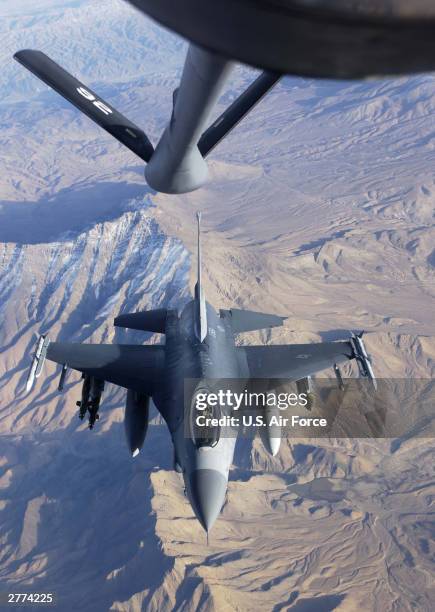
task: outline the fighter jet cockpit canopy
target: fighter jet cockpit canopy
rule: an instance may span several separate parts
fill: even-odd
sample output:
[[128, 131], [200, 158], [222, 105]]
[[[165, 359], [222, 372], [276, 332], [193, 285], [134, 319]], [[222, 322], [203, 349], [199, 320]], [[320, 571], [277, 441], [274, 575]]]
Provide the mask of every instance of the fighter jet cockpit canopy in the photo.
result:
[[195, 390], [190, 407], [190, 413], [189, 418], [191, 439], [197, 448], [212, 448], [216, 446], [220, 438], [221, 432], [221, 428], [218, 422], [221, 417], [221, 410], [218, 403], [209, 403], [206, 398], [209, 392], [206, 388], [200, 387]]

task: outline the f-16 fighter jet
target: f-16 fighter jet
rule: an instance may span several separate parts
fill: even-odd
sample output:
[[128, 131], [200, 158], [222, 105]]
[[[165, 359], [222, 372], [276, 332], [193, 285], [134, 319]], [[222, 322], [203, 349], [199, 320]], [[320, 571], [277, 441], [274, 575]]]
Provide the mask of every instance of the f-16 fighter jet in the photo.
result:
[[[229, 471], [233, 458], [237, 436], [223, 436], [219, 426], [208, 428], [205, 435], [200, 435], [190, 423], [198, 394], [207, 390], [210, 381], [229, 379], [243, 382], [255, 379], [267, 379], [306, 382], [308, 377], [327, 368], [334, 368], [340, 386], [342, 382], [339, 365], [355, 359], [362, 375], [376, 384], [371, 364], [361, 337], [353, 335], [346, 341], [290, 345], [236, 346], [235, 334], [283, 325], [284, 318], [276, 315], [235, 309], [216, 310], [205, 299], [201, 275], [200, 218], [198, 214], [198, 263], [197, 280], [193, 297], [180, 312], [174, 309], [161, 309], [119, 315], [114, 322], [119, 327], [165, 334], [165, 343], [161, 345], [83, 344], [52, 342], [45, 336], [39, 339], [27, 382], [27, 390], [31, 390], [35, 378], [40, 376], [45, 358], [62, 365], [59, 388], [62, 389], [67, 368], [78, 370], [83, 376], [82, 396], [79, 405], [82, 419], [88, 411], [90, 428], [95, 423], [105, 382], [126, 388], [125, 430], [129, 449], [134, 457], [138, 454], [144, 442], [149, 418], [149, 403], [151, 398], [167, 425], [174, 446], [174, 467], [184, 478], [186, 494], [201, 525], [208, 532], [219, 514], [225, 498]], [[262, 440], [270, 454], [278, 453], [280, 440], [266, 427]], [[212, 416], [219, 417], [220, 405], [211, 408]], [[194, 380], [195, 386], [185, 385]]]
[[[202, 186], [207, 180], [208, 172], [205, 158], [213, 149], [249, 112], [278, 81], [282, 74], [328, 78], [360, 78], [435, 70], [435, 9], [431, 0], [279, 0], [218, 0], [128, 0], [138, 9], [191, 41], [179, 87], [174, 91], [172, 116], [155, 149], [144, 132], [88, 87], [80, 82], [41, 51], [23, 49], [14, 55], [17, 60], [146, 162], [145, 175], [148, 184], [157, 191], [172, 193], [190, 192]], [[234, 60], [264, 69], [263, 73], [207, 128], [210, 114], [224, 88]]]

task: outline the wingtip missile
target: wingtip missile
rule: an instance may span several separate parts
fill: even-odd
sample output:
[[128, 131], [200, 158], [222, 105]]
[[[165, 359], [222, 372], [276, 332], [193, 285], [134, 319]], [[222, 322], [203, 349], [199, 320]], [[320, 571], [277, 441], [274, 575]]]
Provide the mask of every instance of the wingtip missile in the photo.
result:
[[29, 372], [26, 383], [26, 392], [30, 392], [32, 389], [36, 378], [39, 378], [40, 374], [41, 374], [47, 351], [50, 341], [46, 335], [41, 335], [38, 340], [37, 346], [34, 355]]
[[377, 382], [374, 373], [370, 357], [367, 352], [364, 341], [362, 339], [364, 332], [357, 333], [352, 333], [351, 338], [351, 342], [353, 349], [354, 355], [353, 355], [357, 362], [359, 370], [361, 376], [370, 380], [375, 390], [377, 390]]

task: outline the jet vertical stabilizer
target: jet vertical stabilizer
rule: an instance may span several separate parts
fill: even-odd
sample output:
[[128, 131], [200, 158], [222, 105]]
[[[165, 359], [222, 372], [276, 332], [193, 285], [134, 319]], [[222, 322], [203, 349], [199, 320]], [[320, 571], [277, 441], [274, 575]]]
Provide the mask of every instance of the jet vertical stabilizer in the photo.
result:
[[207, 334], [207, 315], [206, 304], [204, 294], [202, 287], [201, 275], [202, 273], [201, 250], [200, 236], [201, 226], [200, 227], [201, 219], [201, 213], [197, 211], [197, 223], [198, 227], [197, 232], [198, 232], [197, 239], [197, 258], [198, 256], [197, 282], [195, 288], [195, 333], [200, 342], [203, 342]]

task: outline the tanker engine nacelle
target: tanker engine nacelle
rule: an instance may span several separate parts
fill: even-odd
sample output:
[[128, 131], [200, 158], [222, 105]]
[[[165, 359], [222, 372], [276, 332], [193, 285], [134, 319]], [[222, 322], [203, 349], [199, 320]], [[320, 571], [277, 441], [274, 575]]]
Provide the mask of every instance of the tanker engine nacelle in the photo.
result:
[[148, 427], [149, 407], [150, 397], [131, 390], [127, 390], [125, 417], [124, 423], [127, 442], [130, 451], [133, 457], [138, 455], [143, 445]]

